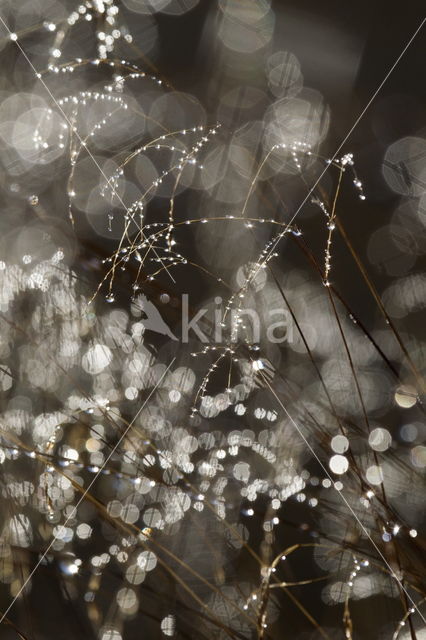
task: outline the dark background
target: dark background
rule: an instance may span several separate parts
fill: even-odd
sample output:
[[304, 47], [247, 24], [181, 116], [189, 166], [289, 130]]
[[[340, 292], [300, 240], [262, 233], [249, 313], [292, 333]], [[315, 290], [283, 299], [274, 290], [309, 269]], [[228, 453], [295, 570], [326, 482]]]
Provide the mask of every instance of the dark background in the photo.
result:
[[[320, 91], [331, 108], [331, 125], [323, 149], [324, 155], [333, 154], [382, 81], [420, 23], [425, 13], [424, 2], [412, 0], [404, 3], [360, 0], [353, 3], [321, 0], [292, 2], [280, 0], [273, 2], [276, 22], [274, 40], [275, 47], [294, 53], [300, 61], [306, 85]], [[358, 201], [354, 204], [352, 195], [342, 194], [342, 220], [360, 255], [368, 262], [366, 251], [368, 239], [374, 231], [387, 222], [399, 199], [384, 182], [381, 169], [384, 154], [389, 144], [404, 136], [420, 135], [425, 122], [426, 95], [424, 68], [426, 54], [424, 27], [392, 73], [344, 146], [343, 152], [353, 151], [368, 199], [360, 208]], [[213, 119], [216, 111], [215, 95], [210, 90], [210, 74], [220, 63], [214, 43], [208, 40], [208, 26], [216, 2], [212, 0], [201, 0], [196, 8], [179, 18], [157, 14], [160, 31], [160, 46], [153, 62], [161, 75], [176, 88], [196, 95]], [[28, 606], [34, 611], [44, 610], [43, 633], [29, 634], [31, 640], [89, 638], [94, 637], [88, 625], [79, 616], [60, 585], [47, 568], [41, 567], [37, 574]], [[353, 264], [338, 244], [336, 248], [339, 266], [334, 277], [338, 285], [345, 293], [348, 301], [368, 323], [373, 321], [376, 312], [362, 285]], [[93, 236], [81, 243], [79, 258], [86, 258], [84, 270], [89, 274], [93, 250], [100, 258], [106, 254], [105, 242]], [[151, 627], [148, 622], [143, 629], [130, 623], [126, 637], [153, 639], [158, 637], [158, 623]], [[314, 586], [305, 594], [312, 613], [320, 619], [324, 613], [319, 595], [321, 589]], [[283, 630], [286, 630], [286, 616], [292, 616], [291, 625], [305, 624], [293, 608], [283, 606]], [[379, 291], [391, 281], [385, 271], [378, 269], [371, 274]], [[305, 518], [304, 508], [294, 505], [289, 520], [300, 522]], [[410, 317], [411, 330], [424, 337], [423, 320]], [[368, 638], [368, 616], [372, 614], [369, 607], [366, 616], [358, 615], [365, 634], [356, 636]], [[300, 540], [300, 531], [287, 528], [284, 533], [290, 544], [293, 539]], [[13, 630], [2, 627], [0, 637], [8, 640], [17, 637]], [[321, 244], [314, 234], [309, 239], [318, 252]], [[20, 614], [21, 604], [16, 607], [15, 615], [26, 625], [25, 616]], [[111, 587], [121, 578], [111, 575]], [[362, 615], [362, 602], [355, 605]], [[8, 73], [6, 64], [2, 72], [7, 79]], [[127, 283], [124, 279], [121, 287], [126, 291]], [[420, 260], [414, 270], [421, 267]]]

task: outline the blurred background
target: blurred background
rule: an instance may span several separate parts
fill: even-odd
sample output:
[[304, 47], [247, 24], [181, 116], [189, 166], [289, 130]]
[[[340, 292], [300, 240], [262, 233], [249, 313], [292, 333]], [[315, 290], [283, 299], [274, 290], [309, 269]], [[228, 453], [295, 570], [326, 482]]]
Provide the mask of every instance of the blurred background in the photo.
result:
[[[0, 326], [0, 638], [131, 640], [135, 638], [333, 638], [412, 640], [425, 638], [424, 505], [425, 434], [424, 430], [426, 181], [424, 26], [409, 43], [424, 18], [424, 3], [360, 2], [356, 4], [255, 0], [40, 0], [0, 1]], [[254, 339], [248, 322], [233, 343], [227, 332], [219, 349], [208, 350], [195, 334], [187, 345], [143, 326], [148, 298], [176, 337], [182, 334], [182, 294], [187, 294], [191, 314], [208, 309], [200, 325], [209, 336], [217, 309], [256, 309], [261, 321], [261, 339]], [[269, 311], [285, 307], [292, 335], [278, 345], [268, 341]]]

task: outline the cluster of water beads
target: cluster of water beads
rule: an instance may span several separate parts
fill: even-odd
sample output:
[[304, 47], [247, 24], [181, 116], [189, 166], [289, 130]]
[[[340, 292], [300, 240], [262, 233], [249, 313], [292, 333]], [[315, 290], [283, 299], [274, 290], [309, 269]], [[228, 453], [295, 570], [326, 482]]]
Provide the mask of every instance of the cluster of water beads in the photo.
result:
[[[148, 80], [159, 86], [168, 86], [162, 79], [139, 69], [136, 65], [125, 60], [91, 59], [76, 58], [73, 63], [69, 63], [59, 66], [54, 66], [50, 64], [45, 72], [37, 72], [36, 76], [40, 78], [47, 73], [73, 72], [78, 68], [91, 64], [96, 66], [104, 65], [110, 68], [120, 70], [123, 75], [116, 74], [113, 83], [108, 83], [100, 90], [96, 91], [84, 90], [72, 95], [60, 98], [55, 102], [59, 108], [60, 113], [65, 119], [60, 125], [63, 131], [58, 133], [58, 148], [62, 150], [65, 148], [65, 138], [70, 134], [74, 139], [71, 145], [70, 156], [71, 171], [68, 183], [68, 198], [74, 198], [76, 194], [72, 185], [75, 167], [82, 149], [87, 148], [90, 140], [104, 127], [108, 124], [108, 120], [116, 113], [117, 109], [127, 110], [129, 105], [125, 98], [116, 94], [123, 91], [125, 82], [129, 80]], [[104, 103], [113, 103], [115, 109], [106, 113], [100, 121], [94, 125], [91, 131], [82, 138], [79, 134], [77, 123], [79, 112], [83, 107], [87, 107], [91, 101]], [[36, 150], [45, 151], [55, 144], [51, 142], [49, 144], [36, 127], [34, 131], [33, 138]], [[53, 110], [49, 107], [46, 111], [46, 121], [51, 120]], [[74, 222], [72, 210], [72, 203], [69, 202], [69, 217]], [[11, 34], [11, 40], [17, 40], [16, 34]], [[68, 116], [68, 108], [72, 109]]]
[[[284, 227], [283, 231], [266, 243], [259, 256], [257, 261], [252, 264], [243, 285], [229, 297], [224, 309], [221, 326], [225, 328], [227, 316], [231, 313], [232, 317], [231, 331], [227, 342], [224, 346], [220, 347], [221, 353], [209, 368], [204, 376], [194, 399], [194, 403], [191, 409], [191, 417], [194, 417], [198, 410], [197, 404], [203, 400], [211, 377], [223, 359], [229, 355], [229, 367], [228, 382], [230, 381], [233, 361], [238, 363], [238, 359], [233, 357], [235, 350], [229, 346], [237, 341], [239, 331], [249, 329], [244, 324], [241, 317], [243, 313], [242, 305], [252, 283], [260, 270], [265, 269], [269, 261], [278, 256], [275, 249], [280, 239], [290, 232], [299, 237], [302, 233], [296, 226], [280, 222], [280, 226]], [[252, 182], [243, 206], [241, 218], [245, 221], [245, 227], [252, 228], [256, 222], [263, 224], [265, 219], [246, 218], [245, 211], [251, 194], [261, 169], [271, 154], [278, 150], [290, 150], [297, 168], [302, 169], [296, 152], [312, 155], [309, 144], [297, 141], [291, 145], [283, 144], [277, 144], [272, 147], [263, 160]], [[218, 347], [203, 349], [203, 355], [210, 350], [217, 350]], [[239, 217], [230, 215], [226, 219], [240, 219]], [[247, 345], [251, 344], [247, 338], [242, 341]], [[267, 220], [266, 222], [277, 224], [275, 220]]]
[[[300, 229], [286, 225], [283, 231], [266, 243], [258, 259], [250, 269], [244, 285], [229, 298], [224, 310], [222, 326], [226, 326], [225, 320], [228, 314], [232, 313], [236, 321], [232, 323], [232, 329], [229, 342], [235, 342], [240, 329], [247, 329], [241, 319], [243, 302], [249, 287], [261, 269], [265, 269], [269, 261], [279, 255], [275, 250], [282, 237], [290, 231], [297, 236], [301, 235]], [[335, 210], [331, 215], [322, 201], [315, 197], [313, 201], [318, 204], [325, 214], [328, 220], [328, 233], [325, 262], [325, 274], [324, 285], [329, 286], [328, 276], [331, 268], [331, 240], [333, 231], [335, 227]], [[229, 344], [221, 348], [222, 352], [217, 360], [210, 366], [201, 383], [191, 410], [191, 418], [197, 413], [197, 402], [202, 400], [206, 392], [211, 377], [220, 363], [229, 353]], [[339, 160], [335, 160], [335, 166], [339, 168], [341, 178], [346, 166], [351, 166], [355, 176], [354, 182], [360, 193], [361, 199], [365, 199], [362, 189], [362, 184], [356, 175], [353, 166], [353, 155], [348, 153]], [[296, 142], [290, 146], [297, 168], [302, 169], [296, 152], [302, 152], [312, 155], [310, 148], [306, 143]], [[287, 149], [287, 144], [274, 145], [266, 157], [278, 149]], [[254, 220], [250, 219], [245, 223], [248, 228], [252, 227]], [[243, 207], [243, 218], [252, 186]], [[232, 365], [232, 359], [230, 359], [230, 372]]]
[[334, 201], [330, 211], [328, 207], [319, 196], [315, 195], [311, 198], [311, 202], [320, 208], [327, 220], [327, 228], [328, 230], [326, 243], [324, 265], [324, 277], [323, 282], [326, 287], [330, 286], [330, 282], [329, 277], [331, 269], [331, 262], [332, 258], [331, 251], [333, 233], [336, 227], [336, 209], [337, 199], [339, 192], [341, 179], [346, 168], [350, 167], [353, 174], [353, 183], [358, 191], [360, 200], [365, 200], [365, 196], [362, 183], [359, 178], [355, 170], [353, 157], [353, 153], [348, 153], [340, 159], [336, 158], [333, 160], [327, 160], [326, 163], [334, 166], [339, 169], [339, 178]]
[[62, 46], [68, 31], [73, 27], [82, 21], [93, 23], [95, 32], [97, 51], [100, 59], [105, 59], [114, 52], [115, 45], [121, 39], [130, 44], [134, 41], [127, 27], [118, 23], [119, 11], [119, 5], [113, 0], [87, 0], [70, 13], [66, 20], [57, 23], [50, 21], [44, 24], [46, 31], [56, 34], [50, 51], [51, 58], [57, 59], [62, 56]]
[[[95, 136], [115, 113], [116, 109], [107, 113], [100, 122], [94, 125], [93, 129], [82, 139], [75, 124], [78, 117], [79, 108], [87, 106], [87, 100], [113, 102], [119, 108], [127, 109], [129, 104], [120, 96], [112, 95], [113, 90], [117, 88], [122, 92], [125, 80], [147, 78], [161, 85], [162, 81], [143, 72], [133, 70], [126, 76], [116, 76], [114, 85], [109, 84], [104, 87], [104, 91], [96, 92], [84, 91], [79, 94], [63, 98], [58, 103], [60, 108], [69, 104], [73, 107], [70, 119], [71, 130], [75, 137], [71, 152], [71, 173], [68, 181], [69, 209], [69, 217], [73, 222], [72, 199], [76, 194], [73, 184], [74, 174], [78, 158], [83, 148], [87, 148], [89, 139]], [[143, 239], [143, 215], [144, 201], [153, 189], [159, 186], [165, 177], [175, 171], [182, 171], [186, 164], [196, 164], [196, 155], [208, 140], [210, 136], [216, 134], [216, 128], [210, 128], [195, 144], [191, 149], [183, 154], [174, 166], [164, 172], [147, 190], [144, 196], [127, 208], [124, 218], [125, 227], [118, 251], [113, 257], [112, 275], [114, 274], [117, 263], [117, 257], [121, 251], [124, 239], [127, 238], [131, 244], [131, 252], [135, 251], [133, 243], [128, 234], [130, 223], [135, 221], [135, 214], [138, 210], [140, 215], [139, 234]], [[107, 186], [112, 193], [112, 197], [117, 196], [120, 202], [125, 206], [121, 199], [116, 193], [117, 181], [123, 174], [123, 168], [129, 161], [150, 148], [156, 149], [165, 148], [170, 149], [169, 145], [159, 143], [169, 136], [176, 138], [179, 134], [185, 135], [189, 132], [185, 129], [181, 131], [168, 132], [156, 140], [140, 147], [126, 158], [115, 174], [109, 180], [104, 174], [105, 182], [100, 194], [104, 195]], [[174, 242], [171, 237], [171, 223], [169, 226], [166, 239], [167, 248], [164, 250], [170, 252]], [[158, 254], [155, 247], [150, 246], [164, 269], [169, 270]], [[180, 263], [184, 260], [182, 256], [176, 256], [170, 261], [173, 266]], [[169, 211], [169, 223], [173, 220], [172, 196]], [[112, 229], [113, 215], [108, 214], [108, 229]], [[107, 297], [107, 301], [114, 301], [111, 285]], [[191, 132], [203, 131], [205, 127], [194, 127]], [[116, 67], [116, 62], [108, 62], [110, 66]], [[130, 253], [124, 257], [124, 262], [128, 261]], [[123, 60], [121, 65], [128, 65]], [[84, 64], [81, 60], [76, 64]], [[172, 144], [172, 150], [176, 149]], [[140, 260], [142, 266], [143, 260]]]
[[[253, 280], [257, 272], [257, 268], [264, 268], [264, 264], [270, 259], [276, 255], [276, 252], [270, 253], [270, 250], [275, 249], [275, 237], [272, 241], [267, 244], [265, 249], [261, 256], [262, 259], [253, 267], [249, 275], [249, 279]], [[292, 155], [294, 159], [295, 165], [301, 171], [301, 162], [299, 158], [296, 153], [297, 149], [292, 149]], [[265, 222], [264, 220], [247, 219], [244, 223], [250, 229], [252, 225]], [[170, 256], [168, 259], [172, 261], [174, 265], [180, 264], [184, 260], [183, 256], [177, 254], [177, 258]], [[354, 182], [355, 186], [360, 190], [360, 199], [365, 199], [361, 190], [362, 186], [359, 180], [355, 177]], [[197, 222], [206, 223], [211, 221], [206, 219], [200, 219], [202, 220], [185, 221], [184, 224], [191, 224]], [[160, 225], [166, 224], [166, 229], [170, 230], [172, 227], [169, 219], [169, 223], [157, 223], [159, 226], [156, 228], [161, 228], [164, 232], [164, 228]], [[242, 300], [244, 296], [240, 297], [240, 293], [244, 293], [244, 287], [237, 295], [235, 293], [237, 309], [239, 304], [238, 298]], [[119, 78], [114, 88], [115, 91], [118, 91], [120, 86], [122, 86], [122, 82], [121, 78]], [[351, 161], [349, 157], [345, 162], [341, 161], [341, 166], [351, 165]], [[67, 71], [72, 71], [73, 67], [67, 66], [62, 67], [64, 73]], [[280, 148], [284, 148], [286, 145], [274, 145], [274, 151]], [[147, 248], [148, 244], [141, 243], [143, 244], [137, 248]], [[27, 455], [30, 457], [34, 457], [34, 452], [29, 452]], [[227, 346], [229, 356], [232, 355], [232, 350]], [[59, 72], [59, 67], [55, 67], [53, 72]], [[278, 223], [275, 221], [267, 221], [274, 225]], [[253, 515], [254, 511], [253, 509], [249, 509], [251, 513], [247, 515]], [[69, 196], [73, 197], [74, 192], [71, 190]], [[299, 235], [299, 232], [293, 231], [291, 232], [296, 234], [294, 235]], [[140, 263], [141, 259], [140, 261], [135, 252], [135, 257]], [[232, 303], [228, 310], [231, 311], [233, 307]], [[94, 61], [93, 64], [99, 64], [100, 61]], [[88, 13], [84, 12], [81, 12], [82, 16], [85, 13], [87, 15], [91, 15]], [[86, 3], [86, 6], [89, 5], [92, 7], [92, 3]], [[159, 258], [154, 258], [153, 261], [159, 261]], [[54, 54], [54, 57], [60, 57], [60, 52], [59, 55]], [[274, 568], [270, 568], [270, 572], [273, 573]], [[50, 27], [49, 28], [50, 32], [55, 30]], [[146, 230], [149, 225], [145, 225], [144, 230]], [[100, 6], [103, 3], [96, 3]], [[69, 461], [65, 460], [63, 462], [67, 463]], [[112, 67], [114, 63], [110, 63]], [[309, 154], [312, 152], [308, 151], [307, 153]], [[234, 298], [231, 302], [234, 303]], [[334, 228], [330, 229], [331, 232]], [[142, 226], [142, 220], [141, 222], [141, 228]], [[253, 598], [254, 601], [257, 598]], [[338, 159], [336, 162], [339, 163]], [[247, 283], [248, 288], [249, 283]], [[206, 390], [204, 388], [203, 392]], [[104, 98], [100, 98], [103, 100]], [[173, 226], [177, 226], [176, 224]], [[276, 524], [275, 522], [272, 524]]]
[[[155, 179], [152, 183], [146, 190], [142, 197], [135, 201], [126, 209], [126, 213], [124, 219], [126, 226], [123, 236], [127, 234], [127, 227], [130, 222], [135, 222], [135, 215], [138, 211], [140, 215], [138, 223], [140, 235], [143, 236], [144, 227], [143, 220], [143, 214], [145, 206], [145, 202], [150, 195], [163, 181], [168, 176], [177, 171], [178, 177], [176, 181], [175, 192], [177, 188], [179, 179], [179, 171], [181, 173], [187, 164], [197, 165], [197, 155], [205, 144], [209, 141], [210, 136], [216, 135], [217, 130], [217, 126], [209, 129], [202, 126], [198, 126], [189, 130], [185, 129], [161, 135], [161, 136], [138, 148], [127, 157], [103, 187], [101, 191], [101, 195], [105, 195], [106, 189], [110, 188], [113, 196], [119, 179], [124, 176], [124, 168], [129, 162], [143, 153], [151, 149], [156, 150], [165, 149], [173, 152], [179, 148], [174, 145], [165, 144], [166, 140], [172, 136], [174, 140], [180, 135], [184, 136], [190, 133], [202, 132], [206, 129], [204, 134], [188, 151], [184, 148], [179, 150], [182, 154], [171, 167], [163, 171], [161, 175]], [[174, 221], [173, 212], [174, 194], [172, 195], [169, 202], [169, 223], [166, 236], [166, 244], [169, 251], [175, 243], [171, 235]], [[198, 164], [199, 169], [203, 168], [202, 164]]]
[[[342, 166], [347, 164], [352, 165], [352, 160], [350, 154], [342, 158]], [[297, 158], [295, 151], [293, 150], [292, 154], [295, 159], [295, 163], [297, 168], [301, 169], [301, 165]], [[275, 244], [272, 240], [267, 246], [265, 253], [268, 260], [272, 254], [268, 254], [267, 250]], [[356, 187], [362, 190], [362, 186], [359, 180], [355, 177], [354, 182]], [[328, 250], [326, 265], [326, 271], [328, 274], [329, 266], [330, 253]], [[334, 228], [334, 225], [332, 219], [329, 224], [329, 229], [331, 232]], [[255, 275], [259, 265], [256, 265], [252, 271], [251, 275]], [[276, 145], [273, 149], [286, 147], [285, 145]], [[245, 224], [250, 228], [253, 222], [249, 222]], [[364, 198], [361, 190], [360, 196], [363, 200]], [[207, 222], [204, 219], [200, 222]], [[176, 260], [174, 263], [175, 264], [179, 263]], [[181, 259], [184, 257], [180, 256], [178, 257]], [[336, 162], [339, 163], [338, 159]], [[179, 169], [182, 168], [178, 166]], [[249, 281], [250, 275], [248, 279]]]
[[[69, 63], [58, 65], [55, 61], [62, 57], [63, 53], [62, 47], [68, 31], [70, 30], [82, 20], [93, 23], [97, 42], [98, 58], [87, 60], [92, 64], [99, 64], [104, 61], [114, 67], [115, 63], [108, 58], [114, 51], [116, 43], [121, 39], [128, 44], [132, 44], [133, 38], [126, 26], [118, 24], [119, 5], [112, 0], [87, 0], [72, 11], [65, 21], [56, 22], [49, 20], [44, 22], [43, 26], [48, 33], [54, 34], [54, 40], [49, 50], [50, 54], [48, 68], [48, 72], [59, 73], [73, 72], [75, 64]], [[14, 32], [9, 32], [10, 41], [17, 42], [19, 38], [18, 34]], [[77, 59], [76, 64], [82, 64], [83, 60]], [[41, 77], [43, 73], [37, 73], [37, 78]], [[132, 65], [123, 61], [128, 66]]]
[[[278, 254], [271, 252], [283, 235], [290, 230], [296, 235], [300, 235], [300, 231], [290, 227], [285, 229], [283, 233], [266, 244], [260, 256], [261, 261], [255, 263], [247, 279], [246, 287], [244, 287], [232, 297], [225, 310], [225, 315], [233, 306], [234, 298], [244, 299], [244, 291], [255, 276], [260, 268], [265, 268], [268, 261]], [[133, 242], [129, 248], [123, 248], [121, 240], [119, 248], [112, 257], [113, 265], [109, 273], [111, 275], [109, 291], [106, 298], [110, 302], [114, 301], [114, 295], [112, 291], [112, 283], [116, 267], [119, 261], [122, 269], [133, 253], [142, 266], [144, 260], [140, 256], [139, 251], [147, 246], [152, 249], [151, 235], [148, 244], [144, 242], [135, 246]], [[130, 154], [116, 172], [108, 181], [108, 186], [112, 186], [113, 193], [119, 177], [123, 176], [123, 167], [133, 158], [151, 148], [159, 149], [165, 147], [174, 150], [174, 146], [159, 144], [159, 140], [164, 141], [168, 135], [186, 134], [186, 130], [172, 134], [165, 134], [158, 139], [140, 147]], [[134, 214], [138, 209], [140, 213], [140, 235], [143, 236], [143, 229], [153, 226], [157, 223], [142, 228], [142, 213], [144, 206], [143, 198], [132, 204], [125, 216], [126, 229], [123, 238], [126, 233], [128, 225], [135, 220]], [[180, 163], [174, 168], [181, 170], [186, 162], [195, 162], [194, 155], [209, 138], [205, 135], [187, 154], [182, 156]], [[172, 214], [173, 208], [172, 203], [169, 209], [169, 223], [166, 227], [166, 241], [167, 245], [166, 252], [172, 252], [171, 246], [175, 243], [172, 239], [172, 231], [174, 227]], [[306, 143], [296, 142], [290, 146], [296, 164], [300, 164], [295, 151], [313, 154]], [[170, 266], [187, 263], [181, 254], [169, 258]], [[158, 185], [170, 171], [165, 171], [162, 176], [152, 184], [147, 193]], [[251, 218], [244, 223], [249, 228], [257, 222], [263, 223], [263, 219], [258, 220]], [[269, 154], [278, 149], [286, 149], [287, 145], [274, 145]], [[351, 163], [350, 156], [342, 158], [343, 165]], [[152, 280], [162, 269], [145, 278]], [[152, 260], [162, 263], [164, 268], [163, 259], [158, 256]], [[112, 214], [109, 214], [108, 219], [109, 228], [111, 228]], [[156, 240], [164, 234], [161, 230], [155, 236]], [[195, 220], [187, 220], [184, 224], [193, 224]], [[135, 290], [139, 288], [139, 284], [135, 282], [133, 287]], [[207, 223], [208, 219], [201, 219], [200, 223]], [[213, 129], [209, 132], [214, 135], [217, 129]], [[202, 128], [192, 128], [193, 133]], [[119, 258], [120, 254], [125, 254], [124, 257]], [[329, 260], [327, 260], [327, 270], [329, 267]], [[236, 216], [229, 216], [230, 220]], [[104, 191], [107, 185], [103, 186]]]

